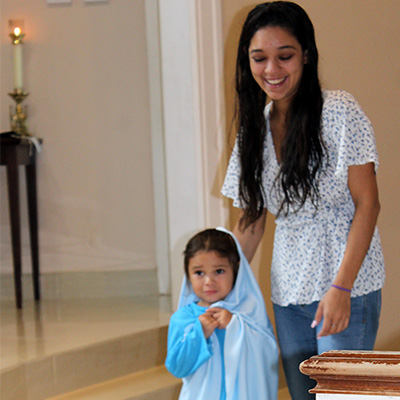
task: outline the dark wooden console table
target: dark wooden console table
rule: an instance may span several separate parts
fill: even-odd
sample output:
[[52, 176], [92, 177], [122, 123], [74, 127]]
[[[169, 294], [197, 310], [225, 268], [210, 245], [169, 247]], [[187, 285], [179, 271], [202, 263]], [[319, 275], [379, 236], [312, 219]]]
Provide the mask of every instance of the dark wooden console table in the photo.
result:
[[0, 143], [1, 151], [1, 165], [6, 166], [11, 230], [11, 237], [13, 258], [14, 274], [15, 295], [17, 308], [22, 308], [22, 283], [21, 279], [22, 269], [21, 242], [21, 230], [19, 190], [19, 165], [25, 165], [27, 189], [31, 255], [32, 259], [32, 274], [35, 300], [40, 300], [39, 261], [38, 226], [37, 201], [36, 176], [36, 155], [37, 151], [34, 145], [28, 140], [23, 137], [15, 137], [15, 135], [8, 135], [2, 134]]

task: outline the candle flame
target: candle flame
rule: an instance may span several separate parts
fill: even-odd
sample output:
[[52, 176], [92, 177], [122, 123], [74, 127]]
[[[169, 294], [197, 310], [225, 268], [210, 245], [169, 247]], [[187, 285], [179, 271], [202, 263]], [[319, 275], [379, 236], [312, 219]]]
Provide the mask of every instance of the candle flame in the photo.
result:
[[20, 36], [21, 32], [21, 29], [18, 27], [17, 26], [14, 30], [14, 34], [17, 36]]

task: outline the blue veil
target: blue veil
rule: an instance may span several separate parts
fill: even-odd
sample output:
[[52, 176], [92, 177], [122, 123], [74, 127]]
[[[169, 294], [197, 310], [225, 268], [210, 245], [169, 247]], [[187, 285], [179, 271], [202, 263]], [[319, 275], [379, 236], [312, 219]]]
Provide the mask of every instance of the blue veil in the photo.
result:
[[[277, 400], [278, 382], [278, 349], [272, 326], [267, 314], [263, 297], [260, 289], [249, 264], [241, 249], [239, 242], [231, 232], [223, 228], [216, 228], [229, 234], [234, 238], [240, 257], [240, 264], [235, 284], [231, 292], [224, 300], [215, 303], [210, 307], [220, 307], [228, 310], [234, 315], [226, 328], [224, 350], [225, 377], [227, 400]], [[219, 384], [221, 378], [217, 372], [221, 363], [219, 345], [215, 333], [210, 336], [213, 348], [213, 356], [191, 376], [183, 379], [184, 385], [181, 395], [180, 400], [188, 398], [185, 393], [197, 393], [196, 400], [212, 400], [214, 396], [210, 395], [210, 386]], [[184, 276], [179, 301], [179, 308], [199, 300]]]

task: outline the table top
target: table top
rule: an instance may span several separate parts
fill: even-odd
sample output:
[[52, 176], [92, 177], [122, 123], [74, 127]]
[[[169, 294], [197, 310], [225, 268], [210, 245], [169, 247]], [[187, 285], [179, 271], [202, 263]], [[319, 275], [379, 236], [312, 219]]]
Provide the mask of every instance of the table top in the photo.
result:
[[[28, 146], [32, 144], [29, 138], [30, 137], [25, 137], [17, 134], [11, 131], [9, 132], [2, 132], [0, 135], [0, 144], [3, 145], [17, 145]], [[44, 141], [43, 140], [39, 138], [35, 138], [40, 144]]]
[[26, 165], [26, 166], [35, 164], [35, 156], [41, 149], [42, 139], [21, 136], [17, 135], [13, 132], [8, 132], [0, 134], [0, 165], [5, 166]]

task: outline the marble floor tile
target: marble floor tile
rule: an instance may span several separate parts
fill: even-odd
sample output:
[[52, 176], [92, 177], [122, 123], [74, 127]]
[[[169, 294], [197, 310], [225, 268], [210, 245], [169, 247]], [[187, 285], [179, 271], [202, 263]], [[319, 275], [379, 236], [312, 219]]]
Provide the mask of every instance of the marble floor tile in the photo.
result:
[[1, 370], [24, 363], [95, 343], [168, 324], [171, 313], [170, 298], [165, 296], [138, 296], [138, 297], [71, 299], [42, 299], [39, 303], [27, 298], [24, 302], [23, 310], [16, 310], [14, 299], [1, 299], [0, 304], [0, 366]]

